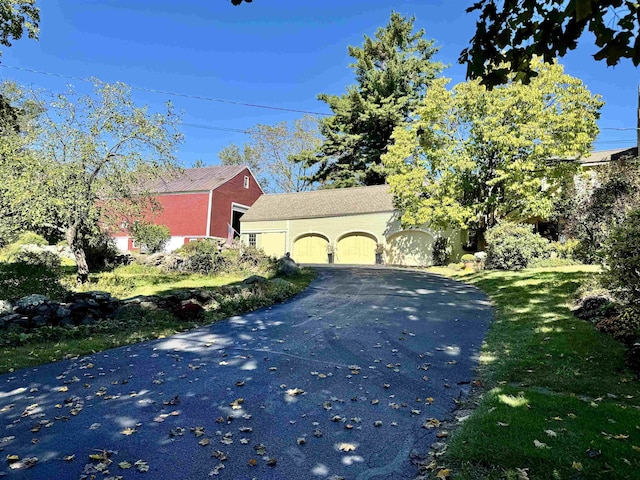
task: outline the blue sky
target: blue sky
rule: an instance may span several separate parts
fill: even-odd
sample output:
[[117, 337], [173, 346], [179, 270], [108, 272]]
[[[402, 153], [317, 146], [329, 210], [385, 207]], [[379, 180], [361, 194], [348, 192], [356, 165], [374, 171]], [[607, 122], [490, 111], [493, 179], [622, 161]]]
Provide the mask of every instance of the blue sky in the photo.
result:
[[[106, 82], [121, 81], [137, 87], [238, 102], [317, 112], [329, 112], [325, 104], [315, 99], [318, 93], [340, 94], [354, 81], [347, 52], [347, 45], [361, 45], [364, 34], [372, 36], [377, 28], [386, 24], [392, 10], [416, 17], [416, 27], [425, 29], [427, 38], [435, 40], [440, 49], [436, 59], [451, 66], [443, 73], [455, 83], [464, 81], [465, 68], [457, 63], [458, 56], [473, 35], [475, 16], [464, 12], [473, 0], [261, 0], [235, 7], [227, 0], [40, 0], [41, 30], [39, 42], [22, 39], [9, 48], [2, 48], [1, 65], [82, 78], [94, 76]], [[592, 92], [602, 95], [606, 103], [599, 123], [601, 131], [594, 148], [601, 149], [634, 146], [636, 130], [615, 130], [636, 127], [638, 71], [629, 61], [613, 68], [590, 58], [596, 50], [587, 34], [578, 50], [561, 60], [567, 72], [582, 79]], [[300, 117], [299, 113], [249, 107], [200, 99], [177, 97], [135, 90], [134, 97], [138, 103], [159, 109], [168, 99], [183, 113], [183, 123], [243, 131], [259, 123], [271, 124]], [[183, 125], [185, 140], [179, 151], [180, 160], [187, 167], [200, 158], [205, 164], [218, 164], [218, 150], [231, 143], [241, 144], [248, 139], [241, 133]], [[20, 83], [59, 92], [71, 83], [80, 92], [90, 92], [90, 85], [81, 81], [0, 67], [0, 79], [13, 79]]]

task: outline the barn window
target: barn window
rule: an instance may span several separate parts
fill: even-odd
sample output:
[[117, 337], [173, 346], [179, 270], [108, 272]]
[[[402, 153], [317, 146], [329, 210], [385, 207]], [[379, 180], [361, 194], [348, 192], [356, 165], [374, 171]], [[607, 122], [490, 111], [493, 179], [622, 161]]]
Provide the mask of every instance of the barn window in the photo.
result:
[[256, 233], [252, 233], [248, 235], [249, 241], [249, 245], [253, 247], [256, 247], [257, 243], [257, 235]]
[[247, 189], [249, 188], [249, 176], [244, 176], [244, 188]]

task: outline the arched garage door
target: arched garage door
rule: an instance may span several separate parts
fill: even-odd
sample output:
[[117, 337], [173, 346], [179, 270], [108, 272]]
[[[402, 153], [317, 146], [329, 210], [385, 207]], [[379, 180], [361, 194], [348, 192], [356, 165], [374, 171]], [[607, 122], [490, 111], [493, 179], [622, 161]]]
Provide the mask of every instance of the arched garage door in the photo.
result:
[[369, 235], [362, 233], [355, 233], [344, 236], [338, 241], [337, 246], [336, 263], [345, 264], [352, 264], [371, 265], [375, 264], [375, 251], [377, 243], [375, 238]]
[[415, 266], [431, 265], [432, 261], [432, 253], [433, 237], [425, 232], [417, 231], [406, 231], [397, 233], [387, 239], [388, 245], [386, 263], [394, 265]]
[[293, 259], [298, 263], [328, 263], [327, 247], [328, 243], [328, 239], [323, 236], [315, 234], [310, 234], [301, 237], [295, 240], [293, 250]]

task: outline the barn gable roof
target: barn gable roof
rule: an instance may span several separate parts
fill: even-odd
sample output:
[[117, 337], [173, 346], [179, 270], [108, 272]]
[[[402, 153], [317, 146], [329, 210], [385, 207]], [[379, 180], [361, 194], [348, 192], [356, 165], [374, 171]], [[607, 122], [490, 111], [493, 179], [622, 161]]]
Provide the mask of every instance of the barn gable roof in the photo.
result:
[[388, 185], [357, 187], [337, 189], [328, 189], [304, 192], [262, 195], [250, 208], [242, 218], [240, 222], [314, 218], [363, 214], [394, 211], [393, 198]]
[[166, 177], [159, 177], [145, 184], [145, 189], [154, 193], [163, 193], [205, 191], [214, 190], [238, 175], [248, 167], [241, 165], [231, 165], [229, 166], [214, 166], [199, 168], [191, 168], [185, 169], [174, 175]]

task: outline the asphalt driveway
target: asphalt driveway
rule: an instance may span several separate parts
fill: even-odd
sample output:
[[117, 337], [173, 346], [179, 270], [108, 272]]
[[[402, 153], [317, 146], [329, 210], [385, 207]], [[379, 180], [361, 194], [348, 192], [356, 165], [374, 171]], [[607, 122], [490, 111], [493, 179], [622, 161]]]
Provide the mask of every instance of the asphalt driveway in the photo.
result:
[[[322, 268], [309, 290], [287, 303], [229, 319], [198, 330], [168, 338], [0, 376], [0, 445], [3, 461], [0, 471], [15, 479], [146, 478], [158, 480], [222, 478], [235, 479], [410, 479], [417, 473], [409, 458], [412, 451], [425, 452], [436, 439], [437, 428], [427, 428], [450, 415], [456, 398], [465, 394], [491, 314], [488, 299], [475, 288], [441, 277], [415, 271], [380, 268]], [[7, 455], [18, 455], [19, 461], [3, 462]]]

